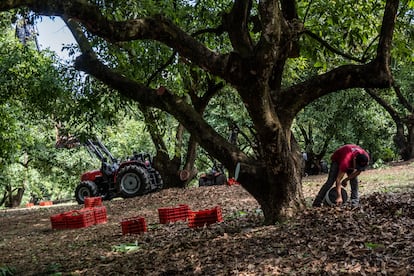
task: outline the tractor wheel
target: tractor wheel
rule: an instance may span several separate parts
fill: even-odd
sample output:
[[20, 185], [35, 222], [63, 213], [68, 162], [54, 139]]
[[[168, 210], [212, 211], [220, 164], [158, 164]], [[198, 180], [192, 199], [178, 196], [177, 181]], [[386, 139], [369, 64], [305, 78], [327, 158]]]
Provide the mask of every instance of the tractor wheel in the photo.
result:
[[122, 197], [127, 198], [133, 197], [144, 194], [148, 189], [150, 182], [149, 176], [147, 172], [144, 168], [134, 165], [130, 165], [122, 168], [119, 172], [117, 176], [117, 186], [120, 193]]
[[86, 197], [94, 197], [98, 195], [98, 190], [97, 186], [94, 182], [90, 181], [82, 181], [77, 187], [75, 191], [75, 195], [76, 201], [80, 204], [84, 204], [85, 198]]

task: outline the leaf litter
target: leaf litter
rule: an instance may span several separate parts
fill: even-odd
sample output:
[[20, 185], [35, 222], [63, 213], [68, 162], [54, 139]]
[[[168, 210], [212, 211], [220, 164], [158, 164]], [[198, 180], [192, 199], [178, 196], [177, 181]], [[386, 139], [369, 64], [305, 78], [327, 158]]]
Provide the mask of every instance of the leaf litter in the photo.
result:
[[[136, 198], [105, 201], [108, 217], [107, 223], [79, 229], [67, 230], [51, 230], [50, 215], [81, 208], [79, 205], [69, 205], [2, 211], [0, 215], [1, 234], [0, 247], [0, 272], [8, 269], [18, 275], [216, 275], [414, 275], [414, 192], [410, 190], [391, 193], [367, 193], [362, 195], [360, 208], [341, 207], [329, 208], [307, 208], [289, 221], [269, 226], [262, 226], [263, 215], [257, 202], [241, 187], [236, 185], [166, 190]], [[218, 205], [222, 208], [224, 222], [198, 228], [191, 228], [183, 221], [167, 224], [159, 224], [157, 208], [177, 205], [188, 204], [192, 210], [208, 209]], [[122, 219], [136, 216], [144, 216], [148, 225], [148, 232], [138, 235], [122, 235], [120, 223]], [[324, 175], [318, 178], [322, 185]]]

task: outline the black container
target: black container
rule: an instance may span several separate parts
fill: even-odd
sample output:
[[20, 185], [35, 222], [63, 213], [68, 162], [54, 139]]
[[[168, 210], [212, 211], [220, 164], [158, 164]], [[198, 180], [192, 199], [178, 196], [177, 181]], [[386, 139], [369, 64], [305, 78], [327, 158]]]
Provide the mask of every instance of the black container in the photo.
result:
[[[327, 193], [324, 199], [324, 204], [330, 206], [336, 206], [337, 193], [336, 188], [334, 185]], [[346, 188], [341, 187], [341, 191], [343, 202], [342, 204], [345, 204], [348, 199], [348, 195], [346, 190], [344, 189]]]

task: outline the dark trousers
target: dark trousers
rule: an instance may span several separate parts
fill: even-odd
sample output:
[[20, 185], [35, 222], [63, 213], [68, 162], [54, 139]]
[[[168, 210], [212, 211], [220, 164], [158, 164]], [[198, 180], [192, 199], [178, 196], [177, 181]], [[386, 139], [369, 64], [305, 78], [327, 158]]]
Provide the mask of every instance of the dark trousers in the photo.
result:
[[[330, 168], [327, 181], [325, 183], [321, 188], [315, 199], [313, 203], [313, 206], [320, 206], [322, 203], [324, 199], [326, 194], [335, 183], [339, 172], [339, 164], [336, 162], [332, 162]], [[356, 177], [350, 180], [351, 190], [351, 204], [354, 205], [358, 205], [359, 201], [358, 190], [358, 178]], [[347, 172], [347, 176], [348, 175], [353, 172]]]

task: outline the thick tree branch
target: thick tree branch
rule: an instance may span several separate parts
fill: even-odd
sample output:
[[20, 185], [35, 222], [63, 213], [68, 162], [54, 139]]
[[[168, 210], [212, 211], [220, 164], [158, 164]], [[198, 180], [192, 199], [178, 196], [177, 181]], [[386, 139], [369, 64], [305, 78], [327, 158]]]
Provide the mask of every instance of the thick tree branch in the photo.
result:
[[252, 2], [251, 0], [235, 0], [235, 2], [230, 13], [223, 17], [223, 21], [225, 28], [229, 35], [229, 37], [234, 49], [240, 56], [244, 57], [248, 57], [252, 55], [253, 45], [251, 38], [249, 34], [248, 25], [248, 21], [251, 8]]
[[294, 0], [281, 0], [281, 5], [284, 18], [289, 21], [293, 20], [298, 18], [298, 15], [296, 5], [296, 1]]
[[274, 62], [278, 56], [281, 52], [282, 33], [288, 30], [288, 26], [286, 21], [284, 20], [280, 5], [278, 0], [271, 0], [267, 1], [261, 1], [259, 4], [259, 12], [261, 20], [262, 31], [259, 43], [256, 47], [256, 52], [257, 56], [263, 59], [263, 57], [268, 57], [264, 61], [266, 66], [263, 67], [268, 70], [273, 68]]
[[62, 16], [62, 19], [66, 24], [71, 32], [77, 43], [82, 53], [85, 54], [92, 56], [96, 59], [96, 55], [89, 41], [84, 34], [83, 31], [78, 23], [72, 19], [65, 17], [67, 16]]
[[274, 101], [279, 102], [280, 110], [278, 110], [278, 114], [287, 120], [292, 120], [297, 113], [308, 104], [321, 97], [332, 92], [353, 88], [389, 88], [392, 82], [389, 76], [378, 68], [379, 66], [375, 61], [364, 65], [348, 65], [342, 66], [324, 74], [313, 77], [304, 82], [290, 87], [281, 91]]
[[182, 56], [196, 63], [201, 67], [219, 76], [226, 77], [225, 70], [227, 68], [228, 55], [221, 55], [212, 51], [199, 42], [193, 37], [180, 29], [169, 20], [160, 15], [151, 17], [122, 21], [116, 21], [108, 20], [100, 11], [98, 7], [83, 0], [64, 1], [56, 0], [11, 0], [7, 1], [0, 1], [0, 11], [5, 11], [15, 8], [26, 7], [41, 15], [54, 16], [63, 16], [67, 18], [72, 18], [81, 23], [90, 32], [111, 42], [129, 41], [136, 40], [151, 39], [156, 40], [170, 47], [176, 51]]
[[324, 74], [313, 77], [306, 81], [283, 90], [279, 91], [273, 95], [273, 101], [279, 103], [280, 108], [277, 113], [287, 122], [291, 122], [298, 112], [307, 105], [318, 98], [332, 92], [352, 88], [387, 88], [393, 85], [393, 78], [390, 69], [390, 51], [399, 0], [387, 0], [386, 6], [383, 18], [376, 58], [372, 62], [362, 65], [348, 65], [342, 66]]
[[[399, 149], [401, 157], [405, 160], [413, 159], [413, 138], [412, 134], [414, 133], [413, 129], [414, 116], [408, 116], [402, 117], [403, 115], [399, 114], [396, 109], [392, 107], [389, 103], [379, 96], [378, 91], [374, 89], [365, 89], [366, 92], [378, 103], [387, 111], [392, 118], [396, 126], [396, 132], [393, 138], [394, 142]], [[407, 129], [407, 135], [404, 134]]]
[[377, 49], [377, 59], [383, 66], [383, 70], [390, 71], [390, 67], [389, 65], [391, 58], [391, 52], [393, 35], [399, 3], [399, 0], [387, 0], [384, 12], [381, 28], [379, 42]]

